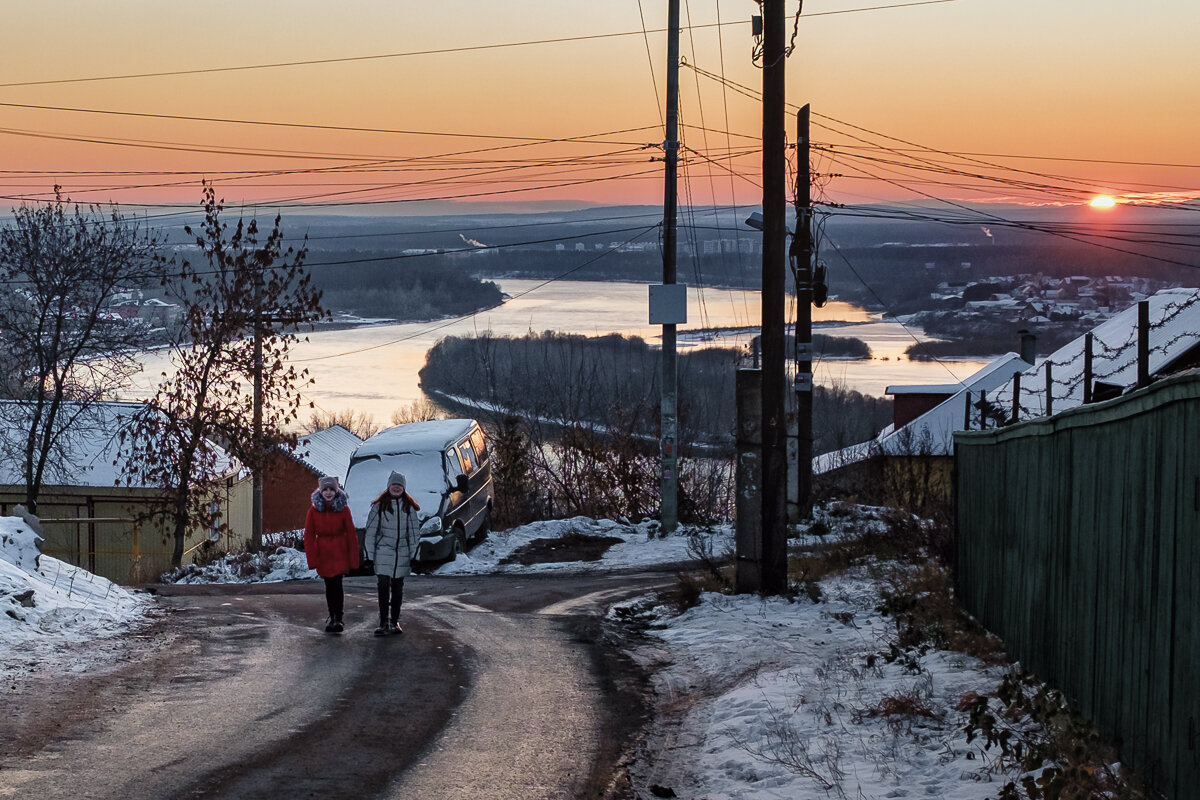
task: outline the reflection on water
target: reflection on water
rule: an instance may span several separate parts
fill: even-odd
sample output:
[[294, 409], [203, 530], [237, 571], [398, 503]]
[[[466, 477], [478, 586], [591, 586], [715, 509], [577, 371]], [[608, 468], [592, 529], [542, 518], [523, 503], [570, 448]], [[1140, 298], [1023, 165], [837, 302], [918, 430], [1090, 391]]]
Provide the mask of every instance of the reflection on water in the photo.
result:
[[[501, 279], [497, 283], [511, 299], [500, 307], [467, 317], [433, 322], [396, 324], [314, 333], [294, 347], [292, 363], [308, 370], [315, 383], [304, 391], [304, 396], [326, 411], [354, 410], [371, 414], [379, 422], [387, 423], [394, 411], [422, 397], [417, 376], [429, 347], [447, 335], [469, 336], [480, 333], [511, 336], [552, 331], [593, 336], [614, 333], [639, 336], [657, 344], [661, 327], [648, 324], [648, 290], [645, 284]], [[905, 359], [903, 351], [922, 335], [850, 304], [833, 302], [813, 312], [815, 332], [835, 336], [853, 336], [868, 342], [874, 357], [868, 361], [829, 360], [813, 366], [817, 384], [838, 384], [880, 397], [889, 384], [950, 384], [972, 375], [985, 361], [916, 362]], [[679, 326], [679, 348], [720, 345], [747, 348], [762, 317], [758, 292], [738, 290], [689, 288], [688, 323]], [[165, 369], [165, 358], [151, 353], [144, 360], [143, 384], [132, 395], [146, 396], [151, 378]], [[704, 328], [746, 329], [710, 339], [688, 335]], [[794, 318], [793, 306], [784, 313]]]

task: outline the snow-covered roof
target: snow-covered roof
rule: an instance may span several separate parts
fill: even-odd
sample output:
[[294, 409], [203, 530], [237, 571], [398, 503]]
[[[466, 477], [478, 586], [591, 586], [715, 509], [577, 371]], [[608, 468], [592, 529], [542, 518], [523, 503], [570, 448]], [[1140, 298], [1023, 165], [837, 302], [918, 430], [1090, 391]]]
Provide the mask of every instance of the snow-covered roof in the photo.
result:
[[379, 455], [392, 455], [413, 452], [426, 452], [432, 450], [438, 450], [460, 439], [470, 431], [473, 420], [467, 419], [450, 419], [419, 422], [398, 426], [381, 431], [363, 442], [356, 452], [356, 456]]
[[929, 384], [925, 385], [901, 385], [887, 386], [885, 390], [885, 395], [930, 394], [952, 394], [962, 388], [962, 384]]
[[[85, 411], [73, 403], [64, 404], [60, 413], [68, 417], [79, 417], [78, 423], [64, 439], [65, 465], [59, 466], [52, 459], [48, 466], [43, 486], [113, 487], [121, 480], [125, 460], [121, 458], [119, 437], [120, 431], [132, 425], [132, 416], [145, 406], [141, 403], [102, 402], [90, 404]], [[11, 455], [22, 452], [24, 420], [28, 417], [27, 406], [13, 401], [0, 401], [0, 455], [0, 486], [22, 486], [26, 483], [20, 458]], [[235, 464], [222, 448], [212, 444], [220, 459], [219, 470], [223, 472], [235, 468]], [[136, 484], [131, 488], [160, 488]]]
[[355, 449], [362, 443], [362, 439], [341, 425], [336, 425], [301, 436], [295, 448], [281, 447], [280, 449], [298, 462], [312, 470], [319, 477], [332, 476], [344, 479], [349, 460]]
[[[1083, 404], [1083, 359], [1085, 336], [1081, 336], [1031, 366], [1012, 353], [997, 359], [967, 380], [953, 396], [898, 430], [886, 429], [874, 440], [813, 458], [814, 473], [820, 474], [880, 454], [924, 453], [952, 454], [954, 430], [963, 430], [968, 389], [976, 400], [980, 391], [1006, 416], [1012, 414], [1013, 374], [1021, 373], [1019, 419], [1045, 415], [1046, 402], [1046, 369], [1049, 364], [1052, 383], [1052, 412], [1057, 412]], [[1167, 372], [1200, 345], [1200, 288], [1165, 289], [1147, 298], [1150, 324], [1149, 371], [1151, 375]], [[1138, 307], [1134, 304], [1093, 329], [1092, 379], [1117, 386], [1126, 391], [1137, 385]], [[906, 387], [888, 387], [889, 394], [896, 394]]]
[[[1031, 367], [1015, 353], [1008, 353], [997, 358], [955, 387], [957, 391], [941, 403], [898, 429], [887, 427], [874, 440], [815, 457], [813, 461], [813, 473], [821, 474], [863, 460], [877, 454], [912, 454], [947, 455], [953, 452], [953, 432], [963, 429], [966, 410], [966, 393], [991, 392], [1011, 381], [1012, 375]], [[889, 393], [900, 393], [892, 391], [903, 387], [888, 387]]]
[[[1149, 374], [1154, 375], [1171, 371], [1173, 365], [1200, 345], [1200, 288], [1178, 288], [1160, 291], [1146, 299], [1149, 312]], [[1052, 384], [1051, 412], [1057, 412], [1083, 404], [1083, 379], [1085, 336], [1079, 337], [1042, 359], [1022, 373], [1018, 417], [1022, 419], [1046, 415], [1046, 371], [1049, 367]], [[1092, 380], [1120, 387], [1123, 392], [1135, 387], [1137, 382], [1138, 308], [1136, 304], [1118, 313], [1092, 330]], [[1011, 414], [1013, 387], [1011, 379], [988, 398], [1007, 413]]]

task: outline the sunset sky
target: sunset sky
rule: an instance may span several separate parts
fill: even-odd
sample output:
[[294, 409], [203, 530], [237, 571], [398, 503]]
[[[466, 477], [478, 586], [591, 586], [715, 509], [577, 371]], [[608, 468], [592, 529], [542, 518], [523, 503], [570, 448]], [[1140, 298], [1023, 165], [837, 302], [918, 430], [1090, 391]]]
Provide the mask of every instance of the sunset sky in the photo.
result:
[[[446, 0], [435, 4], [378, 0], [177, 3], [158, 0], [17, 0], [5, 4], [0, 107], [5, 205], [48, 198], [56, 182], [76, 201], [195, 205], [203, 176], [215, 181], [227, 202], [371, 213], [424, 208], [416, 200], [537, 203], [546, 206], [662, 202], [662, 128], [667, 0]], [[1083, 205], [1100, 193], [1131, 201], [1200, 197], [1200, 86], [1193, 57], [1200, 34], [1200, 2], [1168, 0], [1135, 4], [1104, 0], [950, 0], [928, 4], [807, 0], [787, 67], [787, 101], [813, 106], [814, 168], [845, 177], [823, 179], [818, 198], [837, 203], [972, 201]], [[681, 114], [686, 159], [681, 174], [680, 202], [701, 205], [760, 203], [760, 100], [761, 72], [752, 62], [751, 0], [684, 0], [682, 45]]]

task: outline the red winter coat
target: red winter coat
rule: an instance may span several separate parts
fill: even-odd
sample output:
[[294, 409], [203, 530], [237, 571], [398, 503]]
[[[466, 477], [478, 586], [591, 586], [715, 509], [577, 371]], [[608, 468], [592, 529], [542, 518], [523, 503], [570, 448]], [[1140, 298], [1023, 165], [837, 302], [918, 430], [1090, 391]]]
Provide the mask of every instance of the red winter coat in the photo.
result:
[[346, 573], [359, 566], [359, 548], [357, 535], [347, 503], [348, 497], [344, 492], [340, 492], [328, 506], [318, 492], [313, 495], [313, 503], [307, 513], [304, 535], [304, 543], [307, 562], [310, 569], [315, 569], [320, 577], [335, 577]]

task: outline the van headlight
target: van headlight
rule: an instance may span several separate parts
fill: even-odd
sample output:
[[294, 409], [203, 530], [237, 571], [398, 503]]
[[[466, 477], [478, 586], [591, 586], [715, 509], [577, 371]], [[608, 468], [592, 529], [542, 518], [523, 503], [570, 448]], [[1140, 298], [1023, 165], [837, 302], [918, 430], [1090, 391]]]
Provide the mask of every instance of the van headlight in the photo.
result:
[[421, 536], [427, 536], [440, 533], [442, 529], [442, 521], [440, 517], [434, 516], [425, 521], [422, 525], [420, 530]]

